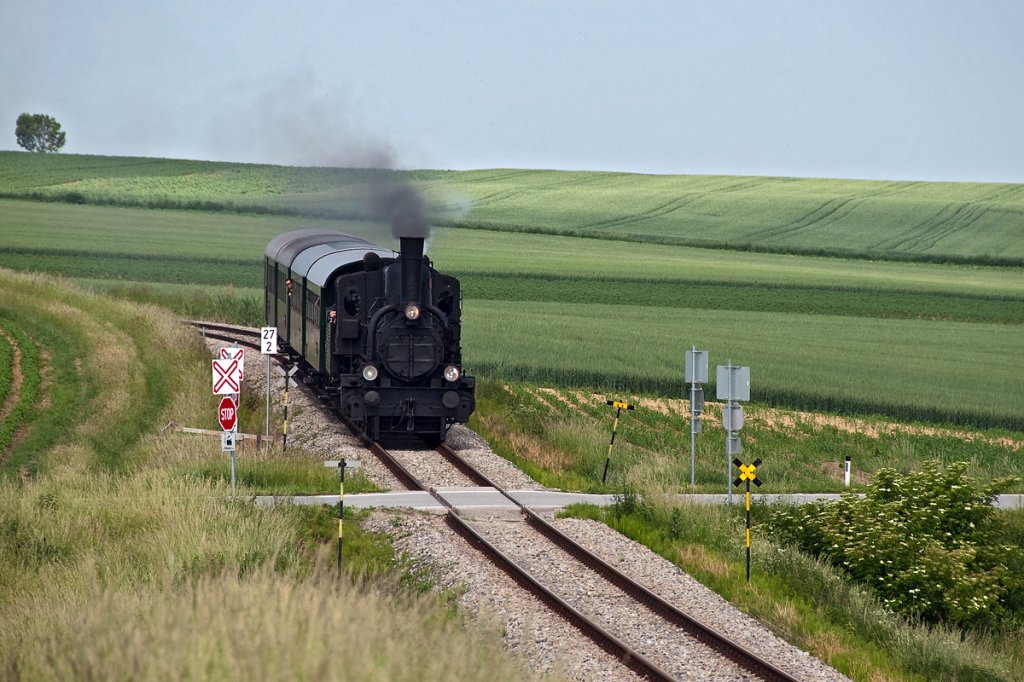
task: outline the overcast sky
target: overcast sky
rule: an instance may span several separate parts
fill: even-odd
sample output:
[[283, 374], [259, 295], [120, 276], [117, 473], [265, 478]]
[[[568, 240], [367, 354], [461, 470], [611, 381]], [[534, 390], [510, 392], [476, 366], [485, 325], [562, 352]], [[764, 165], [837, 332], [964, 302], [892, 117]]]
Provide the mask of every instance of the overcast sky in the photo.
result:
[[0, 130], [0, 149], [16, 149], [14, 121], [21, 112], [52, 114], [68, 132], [65, 152], [321, 165], [365, 164], [390, 148], [402, 167], [455, 169], [505, 167], [618, 170], [642, 172], [1024, 182], [1024, 2], [1017, 0], [805, 2], [628, 2], [624, 0], [527, 1], [175, 0], [1, 0], [0, 5]]

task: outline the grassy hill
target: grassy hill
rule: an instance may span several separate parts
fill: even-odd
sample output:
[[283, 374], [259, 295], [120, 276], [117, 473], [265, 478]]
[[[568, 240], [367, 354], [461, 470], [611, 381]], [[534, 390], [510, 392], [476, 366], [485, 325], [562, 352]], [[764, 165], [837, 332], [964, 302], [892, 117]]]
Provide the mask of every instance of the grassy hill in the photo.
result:
[[[434, 221], [440, 225], [784, 253], [1024, 265], [1024, 185], [989, 183], [940, 183], [717, 176], [653, 176], [633, 174], [498, 169], [460, 172], [418, 171], [401, 174], [422, 187], [434, 209]], [[366, 185], [381, 172], [348, 169], [302, 168], [171, 160], [0, 152], [0, 196], [152, 207], [184, 207], [358, 220], [366, 217]]]

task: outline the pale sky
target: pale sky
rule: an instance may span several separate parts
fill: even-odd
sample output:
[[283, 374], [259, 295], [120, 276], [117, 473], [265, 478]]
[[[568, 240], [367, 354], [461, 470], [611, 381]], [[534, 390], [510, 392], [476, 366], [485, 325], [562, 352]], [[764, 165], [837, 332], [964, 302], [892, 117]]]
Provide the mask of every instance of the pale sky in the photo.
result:
[[863, 178], [1024, 182], [1024, 4], [1021, 0], [736, 2], [514, 1], [179, 0], [159, 3], [148, 0], [4, 0], [0, 5], [0, 130], [0, 149], [16, 149], [15, 120], [21, 112], [52, 114], [67, 131], [66, 153], [151, 156], [309, 165], [363, 164], [389, 147], [401, 167], [458, 169], [504, 167], [613, 170], [653, 173], [770, 175]]

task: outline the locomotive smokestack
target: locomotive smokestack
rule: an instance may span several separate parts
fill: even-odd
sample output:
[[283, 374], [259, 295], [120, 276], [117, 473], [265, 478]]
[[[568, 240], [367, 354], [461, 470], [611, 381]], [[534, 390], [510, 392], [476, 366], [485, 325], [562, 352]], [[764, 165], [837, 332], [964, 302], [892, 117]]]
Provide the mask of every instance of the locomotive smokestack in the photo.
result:
[[420, 237], [400, 237], [400, 255], [402, 286], [402, 305], [412, 302], [419, 303], [422, 278], [422, 274], [424, 239]]

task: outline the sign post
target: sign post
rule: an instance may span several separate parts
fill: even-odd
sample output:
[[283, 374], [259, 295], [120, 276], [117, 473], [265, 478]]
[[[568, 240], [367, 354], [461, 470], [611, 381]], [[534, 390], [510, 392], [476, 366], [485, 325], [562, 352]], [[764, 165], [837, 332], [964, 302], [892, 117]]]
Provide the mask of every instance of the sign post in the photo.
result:
[[727, 470], [727, 504], [732, 505], [732, 486], [728, 484], [732, 479], [732, 461], [733, 455], [739, 454], [742, 450], [739, 432], [742, 428], [744, 420], [743, 409], [736, 401], [749, 401], [750, 383], [750, 374], [749, 367], [733, 366], [730, 358], [726, 366], [717, 366], [716, 385], [717, 398], [726, 401], [723, 411], [723, 426], [726, 432]]
[[704, 407], [703, 388], [699, 385], [708, 381], [708, 351], [698, 351], [694, 345], [691, 351], [685, 351], [685, 381], [691, 384], [690, 400], [691, 422], [691, 486], [695, 485], [695, 445], [696, 435], [702, 431], [701, 415]]
[[741, 460], [737, 458], [732, 461], [739, 468], [741, 475], [733, 481], [734, 486], [738, 486], [745, 481], [746, 513], [746, 583], [750, 582], [751, 547], [750, 488], [750, 483], [753, 482], [758, 486], [762, 485], [761, 481], [756, 475], [756, 469], [761, 463], [761, 459], [755, 459], [753, 463], [749, 465], [742, 464]]
[[276, 327], [263, 327], [261, 330], [261, 353], [266, 355], [267, 361], [266, 384], [266, 430], [265, 434], [269, 442], [270, 435], [271, 393], [271, 356], [278, 353], [277, 335], [277, 331]]
[[235, 455], [237, 427], [237, 410], [236, 403], [230, 395], [224, 395], [221, 400], [218, 409], [218, 420], [224, 432], [222, 436], [222, 450], [230, 451], [231, 471], [231, 480], [232, 496], [236, 490], [236, 459]]
[[213, 393], [224, 396], [218, 409], [218, 418], [224, 431], [222, 435], [222, 451], [230, 453], [232, 495], [235, 495], [236, 481], [235, 454], [237, 435], [237, 406], [242, 382], [244, 357], [242, 349], [222, 349], [220, 358], [213, 358], [212, 365]]
[[343, 509], [344, 487], [345, 472], [346, 468], [356, 469], [361, 467], [361, 460], [349, 459], [351, 460], [342, 459], [335, 461], [325, 461], [323, 466], [331, 468], [337, 467], [339, 471], [340, 492], [339, 499], [338, 522], [338, 544], [337, 563], [338, 577], [341, 578], [343, 535]]
[[616, 435], [617, 428], [619, 421], [620, 414], [622, 409], [635, 410], [635, 405], [620, 401], [608, 400], [607, 404], [616, 407], [616, 412], [610, 442], [606, 457], [606, 461], [602, 478], [602, 483], [605, 483], [610, 461], [610, 458]]
[[290, 377], [294, 376], [298, 371], [298, 365], [293, 365], [290, 369], [286, 370], [282, 368], [278, 369], [279, 374], [283, 375], [283, 379], [278, 383], [278, 387], [284, 387], [284, 418], [283, 429], [282, 450], [286, 449], [287, 443], [288, 419], [289, 391]]

